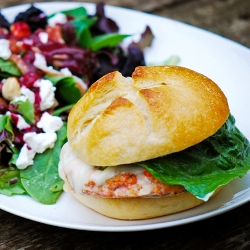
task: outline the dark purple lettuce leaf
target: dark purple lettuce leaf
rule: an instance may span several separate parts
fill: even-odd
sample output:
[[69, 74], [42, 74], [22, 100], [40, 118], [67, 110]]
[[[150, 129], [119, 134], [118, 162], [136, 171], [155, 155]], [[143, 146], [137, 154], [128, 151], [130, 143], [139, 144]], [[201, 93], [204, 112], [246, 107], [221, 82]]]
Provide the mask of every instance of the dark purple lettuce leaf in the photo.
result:
[[131, 76], [136, 66], [144, 66], [145, 62], [143, 52], [139, 49], [135, 47], [131, 46], [127, 47], [127, 52], [125, 52], [122, 48], [118, 47], [115, 48], [103, 49], [97, 52], [97, 67], [93, 75], [93, 81], [97, 80], [104, 75], [111, 72], [116, 70], [120, 71], [123, 75], [124, 76]]
[[129, 45], [137, 48], [143, 50], [147, 47], [150, 47], [152, 43], [154, 36], [150, 27], [148, 25], [145, 30], [141, 35], [141, 37], [139, 41], [138, 42], [134, 42]]
[[98, 18], [97, 22], [91, 27], [91, 32], [93, 36], [97, 35], [109, 33], [117, 33], [119, 30], [119, 28], [115, 21], [107, 17], [106, 18], [105, 12], [105, 8], [104, 10], [105, 4], [101, 3], [100, 3], [96, 5], [96, 12], [94, 16]]
[[104, 75], [113, 71], [120, 70], [124, 64], [126, 60], [126, 57], [124, 52], [121, 48], [117, 47], [115, 48], [107, 48], [100, 50], [97, 53], [96, 51], [97, 61], [97, 67], [95, 71], [93, 73], [93, 82], [97, 80]]
[[76, 36], [76, 31], [74, 25], [70, 22], [66, 22], [66, 23], [61, 25], [62, 27], [63, 32], [63, 36], [64, 40], [67, 45], [75, 46], [79, 46], [79, 43]]
[[12, 156], [13, 152], [11, 148], [12, 142], [12, 136], [9, 132], [4, 129], [0, 132], [0, 169], [8, 167], [8, 164]]
[[[93, 75], [93, 80], [95, 81], [104, 75], [110, 72], [117, 70], [121, 72], [125, 76], [131, 76], [136, 66], [145, 66], [145, 61], [143, 51], [146, 47], [150, 46], [154, 37], [152, 31], [148, 25], [145, 30], [141, 35], [140, 40], [136, 43], [134, 42], [129, 45], [126, 52], [121, 47], [117, 47], [110, 49], [103, 49], [97, 52], [97, 57], [98, 63], [97, 68]], [[119, 29], [116, 23], [112, 20], [106, 17], [104, 9], [105, 5], [101, 3], [96, 5], [96, 17], [98, 17], [98, 21], [91, 28], [91, 32], [95, 35], [107, 33], [118, 32]]]
[[39, 9], [31, 5], [31, 7], [29, 8], [24, 12], [19, 13], [16, 17], [14, 21], [14, 22], [18, 22], [21, 21], [26, 22], [29, 26], [32, 32], [33, 32], [40, 28], [44, 30], [47, 24], [47, 18], [45, 14]]
[[125, 76], [131, 76], [135, 68], [135, 67], [140, 66], [145, 66], [145, 61], [143, 51], [138, 48], [131, 46], [129, 46], [128, 49], [127, 56], [125, 61], [121, 68], [119, 69], [121, 73]]
[[[146, 47], [150, 46], [154, 37], [150, 28], [147, 26], [145, 30], [141, 35], [140, 40], [136, 43], [132, 43], [125, 49], [119, 46], [111, 48], [104, 48], [99, 50], [88, 59], [90, 61], [85, 66], [88, 72], [89, 72], [88, 77], [90, 84], [91, 84], [107, 73], [118, 70], [125, 76], [131, 76], [136, 66], [145, 66], [145, 61], [143, 51]], [[117, 33], [119, 29], [115, 21], [105, 16], [105, 4], [101, 3], [96, 5], [96, 13], [92, 17], [96, 17], [97, 21], [89, 28], [93, 37], [97, 35], [112, 33]], [[74, 46], [78, 45], [75, 28], [72, 23], [68, 22], [62, 26], [65, 40], [67, 44]], [[71, 61], [65, 60], [67, 61], [61, 62], [66, 68], [68, 64], [68, 66], [71, 71], [78, 74], [83, 73], [82, 70], [80, 61], [76, 60]], [[77, 72], [76, 69], [76, 65], [79, 65]], [[47, 54], [43, 52], [48, 60]], [[93, 72], [91, 76], [90, 71]]]
[[95, 54], [88, 49], [84, 49], [77, 47], [72, 46], [68, 46], [64, 44], [60, 44], [52, 41], [50, 41], [46, 44], [40, 44], [38, 47], [43, 55], [44, 55], [48, 64], [53, 66], [58, 69], [64, 68], [68, 68], [72, 73], [78, 76], [83, 76], [90, 80], [92, 79], [92, 72], [96, 67], [97, 63]]

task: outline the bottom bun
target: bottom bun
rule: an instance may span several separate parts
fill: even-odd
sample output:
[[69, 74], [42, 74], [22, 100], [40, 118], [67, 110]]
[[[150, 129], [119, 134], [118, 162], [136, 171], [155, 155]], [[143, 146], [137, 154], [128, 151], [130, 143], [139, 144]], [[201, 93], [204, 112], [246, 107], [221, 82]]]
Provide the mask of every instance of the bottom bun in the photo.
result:
[[[164, 197], [156, 198], [145, 198], [141, 197], [131, 198], [104, 198], [96, 196], [84, 194], [79, 195], [72, 192], [73, 196], [79, 201], [86, 206], [90, 208], [99, 213], [112, 218], [126, 220], [132, 220], [147, 219], [171, 214], [183, 211], [195, 207], [205, 202], [197, 198], [190, 193], [186, 192], [176, 195]], [[218, 192], [220, 188], [213, 194], [213, 196]]]

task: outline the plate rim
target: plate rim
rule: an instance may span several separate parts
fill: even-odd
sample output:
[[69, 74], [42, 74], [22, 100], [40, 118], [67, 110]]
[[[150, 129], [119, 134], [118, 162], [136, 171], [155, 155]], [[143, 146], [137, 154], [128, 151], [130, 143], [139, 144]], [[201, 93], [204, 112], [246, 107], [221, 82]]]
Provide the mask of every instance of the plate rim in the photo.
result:
[[[17, 213], [13, 210], [9, 209], [2, 204], [1, 203], [1, 195], [0, 198], [0, 208], [5, 211], [24, 218], [45, 224], [55, 226], [72, 229], [76, 229], [94, 231], [117, 232], [150, 230], [155, 229], [166, 228], [174, 226], [187, 224], [199, 221], [205, 219], [213, 217], [234, 209], [240, 206], [245, 204], [250, 201], [250, 197], [244, 199], [239, 203], [234, 203], [233, 205], [227, 206], [221, 208], [217, 211], [218, 209], [208, 212], [205, 214], [201, 214], [178, 220], [170, 221], [164, 221], [156, 223], [141, 225], [116, 226], [98, 226], [96, 225], [92, 226], [88, 224], [82, 225], [70, 225], [66, 223], [56, 221], [54, 222], [45, 218], [40, 219], [36, 218], [31, 215], [25, 215], [21, 212]], [[112, 8], [130, 12], [139, 13], [146, 16], [148, 15], [162, 19], [167, 19], [189, 28], [198, 30], [202, 32], [208, 33], [219, 38], [231, 43], [235, 46], [240, 46], [241, 49], [247, 49], [248, 52], [250, 52], [249, 48], [241, 44], [207, 30], [185, 23], [172, 19], [166, 17], [158, 16], [154, 14], [145, 13], [137, 10], [134, 10], [117, 6], [113, 6], [107, 4], [105, 8]], [[87, 2], [63, 2], [57, 1], [55, 2], [38, 2], [33, 5], [37, 7], [46, 9], [46, 6], [53, 5], [63, 4], [66, 10], [70, 6], [75, 5], [84, 6], [90, 8], [94, 8], [96, 4]], [[32, 5], [28, 3], [27, 4], [23, 4], [7, 7], [1, 9], [1, 13], [4, 15], [5, 12], [11, 11], [22, 8], [25, 9]], [[65, 193], [64, 195], [70, 195]]]

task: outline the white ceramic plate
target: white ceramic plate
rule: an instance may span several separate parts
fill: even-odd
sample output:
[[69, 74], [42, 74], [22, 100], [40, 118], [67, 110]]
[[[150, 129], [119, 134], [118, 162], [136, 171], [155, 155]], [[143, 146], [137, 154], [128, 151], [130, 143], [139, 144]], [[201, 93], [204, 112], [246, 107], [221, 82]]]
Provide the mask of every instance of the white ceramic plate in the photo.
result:
[[[250, 113], [249, 109], [250, 105], [250, 50], [238, 44], [206, 31], [172, 20], [131, 10], [106, 6], [106, 11], [107, 15], [116, 20], [120, 28], [120, 33], [139, 34], [145, 29], [146, 25], [150, 25], [155, 37], [153, 44], [146, 52], [146, 61], [149, 63], [160, 63], [173, 55], [178, 55], [181, 59], [180, 65], [190, 68], [204, 74], [213, 80], [220, 86], [227, 96], [231, 110], [237, 121], [238, 128], [250, 139]], [[233, 209], [249, 201], [250, 199], [250, 171], [244, 178], [235, 180], [225, 187], [222, 190], [218, 195], [208, 202], [191, 210], [168, 216], [152, 219], [136, 221], [124, 221], [107, 218], [87, 208], [80, 204], [69, 195], [64, 192], [55, 205], [42, 205], [33, 200], [29, 197], [23, 196], [18, 196], [8, 197], [0, 195], [0, 208], [16, 215], [29, 219], [47, 224], [68, 228], [97, 231], [131, 231], [155, 229], [174, 226], [193, 222], [211, 217]], [[81, 3], [64, 3], [55, 2], [35, 4], [36, 6], [49, 14], [53, 11], [73, 8], [79, 6]], [[30, 5], [22, 5], [15, 7], [7, 8], [2, 10], [2, 14], [10, 19], [15, 17], [16, 14], [27, 9]], [[90, 13], [94, 13], [95, 7], [93, 4], [83, 4]]]

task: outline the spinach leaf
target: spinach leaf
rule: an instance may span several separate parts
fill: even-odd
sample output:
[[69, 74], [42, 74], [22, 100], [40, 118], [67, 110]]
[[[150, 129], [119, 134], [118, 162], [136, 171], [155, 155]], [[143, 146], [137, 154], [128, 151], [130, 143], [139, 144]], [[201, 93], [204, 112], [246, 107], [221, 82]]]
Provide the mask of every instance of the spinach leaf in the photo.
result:
[[71, 22], [75, 28], [76, 34], [77, 39], [81, 47], [82, 46], [84, 48], [88, 48], [91, 46], [92, 40], [92, 36], [90, 31], [90, 27], [95, 23], [97, 19], [95, 18], [82, 18], [80, 19], [76, 19], [71, 21]]
[[64, 106], [62, 107], [55, 110], [54, 109], [53, 115], [56, 116], [60, 116], [60, 114], [71, 109], [72, 109], [75, 104], [70, 104], [66, 106]]
[[33, 165], [25, 169], [20, 171], [21, 181], [24, 187], [28, 194], [36, 200], [44, 204], [54, 204], [60, 195], [62, 191], [62, 186], [63, 182], [60, 178], [58, 172], [58, 167], [61, 148], [66, 141], [66, 130], [67, 132], [66, 123], [57, 133], [57, 141], [52, 149], [47, 149], [44, 153], [40, 154], [36, 154]]
[[30, 124], [33, 124], [35, 121], [34, 105], [27, 99], [26, 101], [12, 101], [11, 103], [15, 105], [18, 108], [15, 111], [22, 115], [26, 122]]
[[14, 194], [25, 194], [26, 192], [22, 185], [21, 181], [20, 180], [20, 171], [17, 169], [13, 169], [9, 168], [4, 170], [3, 169], [1, 170], [0, 179], [0, 193], [5, 195], [10, 196]]
[[12, 135], [12, 139], [14, 136], [14, 134], [11, 122], [11, 117], [7, 115], [4, 115], [0, 117], [0, 131], [3, 131], [4, 129]]
[[13, 194], [24, 194], [25, 190], [22, 185], [20, 179], [20, 171], [13, 166], [13, 165], [17, 158], [19, 153], [19, 149], [15, 146], [13, 146], [14, 134], [11, 123], [11, 117], [6, 115], [0, 117], [0, 193], [9, 196]]
[[105, 34], [97, 36], [92, 39], [90, 48], [94, 51], [97, 51], [103, 48], [108, 47], [114, 47], [118, 45], [122, 40], [130, 36], [131, 35], [122, 34], [112, 33], [108, 33], [110, 34]]
[[184, 186], [186, 190], [193, 194], [200, 199], [204, 198], [219, 187], [228, 183], [232, 180], [245, 175], [250, 169], [250, 143], [238, 129], [235, 125], [235, 121], [232, 115], [230, 115], [226, 122], [217, 133], [200, 143], [180, 152], [143, 162], [138, 164], [143, 166], [156, 178], [168, 184], [178, 184]]
[[15, 76], [19, 77], [23, 74], [21, 72], [14, 62], [6, 60], [3, 60], [1, 57], [0, 60], [0, 76], [5, 78], [6, 77], [11, 76]]
[[61, 12], [62, 13], [69, 16], [76, 18], [74, 19], [84, 18], [82, 17], [87, 17], [88, 15], [87, 11], [84, 7], [80, 6], [82, 7], [78, 7], [73, 9], [66, 10]]
[[70, 76], [54, 76], [46, 75], [45, 78], [49, 80], [54, 84], [52, 85], [56, 85], [56, 97], [61, 100], [69, 104], [73, 104], [77, 102], [82, 96], [79, 89], [76, 87], [76, 83], [74, 78]]
[[20, 148], [16, 147], [17, 146], [13, 146], [11, 147], [12, 151], [12, 156], [9, 162], [10, 167], [11, 166], [14, 166], [19, 156], [20, 152]]

